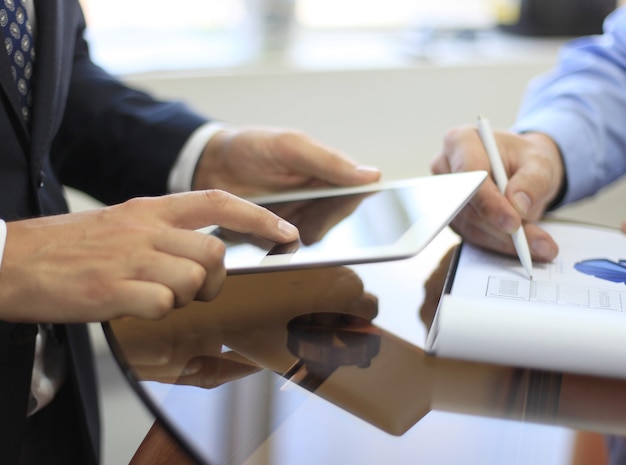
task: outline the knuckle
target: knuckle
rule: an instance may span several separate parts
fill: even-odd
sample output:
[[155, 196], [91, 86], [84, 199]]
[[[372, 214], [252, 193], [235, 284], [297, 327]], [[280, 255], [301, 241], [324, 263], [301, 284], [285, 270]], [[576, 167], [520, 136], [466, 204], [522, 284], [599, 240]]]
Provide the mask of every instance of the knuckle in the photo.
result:
[[297, 130], [293, 129], [289, 129], [281, 132], [277, 135], [276, 140], [280, 143], [286, 144], [290, 144], [297, 143], [306, 138], [306, 136], [301, 132]]
[[453, 144], [457, 141], [462, 131], [460, 127], [456, 126], [447, 129], [444, 134], [443, 141], [444, 139], [444, 145]]
[[277, 153], [280, 153], [283, 158], [288, 158], [296, 155], [295, 150], [304, 142], [310, 143], [309, 142], [308, 138], [301, 132], [294, 130], [289, 130], [278, 133], [274, 138], [274, 143]]
[[211, 189], [203, 191], [204, 193], [210, 203], [215, 205], [218, 207], [222, 207], [229, 203], [233, 196], [225, 191], [218, 189]]
[[193, 300], [202, 288], [206, 280], [207, 272], [203, 266], [195, 262], [187, 266], [182, 281], [176, 285], [173, 291], [175, 298], [174, 306], [177, 308], [181, 308], [192, 302]]
[[154, 296], [154, 301], [148, 312], [147, 318], [154, 320], [159, 320], [164, 318], [175, 306], [175, 297], [174, 293], [170, 290], [165, 289], [157, 295]]
[[217, 262], [223, 262], [225, 255], [226, 251], [226, 247], [225, 243], [221, 240], [213, 236], [208, 235], [204, 237], [205, 244], [203, 249], [207, 251], [206, 258], [207, 256], [207, 267], [211, 266]]
[[119, 205], [126, 209], [134, 210], [143, 211], [148, 204], [154, 202], [155, 200], [154, 198], [144, 197], [136, 197], [125, 201]]
[[107, 276], [108, 270], [101, 268], [91, 268], [93, 269], [83, 270], [79, 278], [81, 283], [76, 287], [82, 290], [82, 295], [90, 305], [94, 304], [97, 306], [108, 307], [114, 300], [115, 291], [114, 286], [114, 282]]
[[207, 272], [205, 268], [199, 264], [194, 263], [193, 265], [189, 267], [185, 281], [189, 287], [189, 291], [186, 293], [190, 293], [194, 294], [201, 288], [205, 281], [207, 276]]
[[444, 132], [444, 146], [452, 145], [456, 145], [465, 139], [469, 137], [470, 134], [475, 134], [477, 129], [473, 126], [465, 125], [451, 127]]
[[209, 301], [214, 299], [220, 292], [224, 281], [226, 277], [226, 270], [224, 264], [224, 258], [226, 250], [226, 245], [220, 240], [211, 236], [206, 236], [207, 246], [206, 248], [207, 252], [202, 269], [202, 280], [197, 282], [197, 287], [195, 287], [194, 297], [199, 300], [204, 301]]
[[204, 296], [206, 301], [211, 301], [215, 299], [219, 294], [220, 293], [223, 286], [223, 279], [220, 279], [215, 283], [211, 286], [208, 287], [207, 291]]
[[223, 267], [219, 269], [213, 269], [211, 274], [207, 279], [203, 287], [196, 297], [199, 300], [206, 301], [210, 301], [214, 299], [218, 296], [221, 291], [225, 281], [226, 277], [226, 271]]

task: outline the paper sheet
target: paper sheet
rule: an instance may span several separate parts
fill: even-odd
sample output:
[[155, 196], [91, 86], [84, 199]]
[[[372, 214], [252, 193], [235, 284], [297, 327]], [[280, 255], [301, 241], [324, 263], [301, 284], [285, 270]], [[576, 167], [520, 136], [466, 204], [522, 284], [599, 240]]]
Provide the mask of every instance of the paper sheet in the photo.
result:
[[461, 251], [450, 293], [443, 296], [436, 318], [427, 341], [427, 349], [441, 356], [544, 369], [600, 375], [626, 377], [626, 263], [626, 235], [617, 230], [577, 224], [545, 223], [541, 225], [550, 233], [559, 245], [560, 253], [552, 263], [535, 263], [532, 282], [527, 278], [521, 265], [517, 259], [494, 254], [465, 244]]

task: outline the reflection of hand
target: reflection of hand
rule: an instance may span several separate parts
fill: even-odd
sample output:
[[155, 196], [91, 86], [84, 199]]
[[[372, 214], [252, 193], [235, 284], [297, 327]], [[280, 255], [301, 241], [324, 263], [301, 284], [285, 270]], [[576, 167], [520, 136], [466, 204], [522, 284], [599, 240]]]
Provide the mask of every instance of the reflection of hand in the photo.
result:
[[[555, 199], [564, 181], [564, 169], [558, 148], [550, 138], [543, 134], [531, 133], [520, 135], [498, 131], [495, 135], [509, 179], [506, 191], [503, 196], [494, 182], [490, 179], [484, 182], [477, 193], [452, 223], [452, 227], [467, 240], [485, 248], [513, 255], [515, 251], [510, 235], [523, 223], [533, 256], [536, 260], [549, 261], [557, 255], [558, 247], [550, 236], [531, 222], [540, 218], [549, 204]], [[446, 136], [441, 154], [434, 159], [431, 166], [433, 172], [437, 174], [477, 170], [489, 170], [489, 161], [475, 127], [466, 126], [453, 129]]]
[[267, 327], [270, 332], [274, 326], [280, 332], [284, 332], [286, 324], [293, 316], [318, 312], [345, 312], [373, 320], [377, 312], [377, 299], [364, 291], [362, 282], [352, 270], [344, 267], [326, 268], [231, 276], [227, 278], [221, 293], [214, 301], [206, 303], [195, 302], [157, 322], [129, 318], [112, 321], [111, 326], [116, 340], [133, 370], [141, 380], [153, 380], [172, 383], [188, 384], [210, 388], [251, 373], [259, 369], [254, 363], [234, 352], [222, 353], [222, 345], [229, 342], [224, 340], [224, 335], [242, 332], [248, 334], [244, 341], [253, 341], [255, 332], [251, 328]]
[[269, 209], [284, 219], [297, 226], [300, 234], [300, 239], [304, 245], [310, 245], [322, 239], [329, 230], [342, 220], [351, 214], [365, 198], [372, 194], [351, 195], [297, 202], [293, 202], [282, 204], [268, 205]]
[[218, 224], [238, 231], [255, 231], [258, 235], [277, 242], [289, 242], [299, 237], [296, 229], [265, 209], [221, 191], [201, 191], [153, 198], [137, 199], [115, 206], [93, 211], [11, 222], [7, 224], [8, 232], [0, 282], [0, 319], [10, 321], [57, 322], [103, 321], [123, 315], [153, 318], [161, 317], [172, 308], [182, 306], [194, 299], [208, 300], [214, 298], [221, 288], [225, 275], [223, 260], [224, 244], [217, 239], [191, 230], [210, 224]]
[[218, 188], [243, 196], [325, 185], [338, 185], [347, 186], [367, 183], [379, 180], [380, 172], [371, 168], [358, 166], [344, 156], [319, 144], [301, 133], [293, 131], [264, 129], [247, 129], [238, 131], [221, 131], [210, 140], [198, 164], [194, 178], [194, 188], [200, 189], [211, 188]]
[[454, 246], [444, 255], [436, 268], [424, 284], [425, 292], [425, 297], [420, 312], [420, 316], [422, 321], [429, 330], [431, 328], [434, 318], [444, 287], [446, 278], [448, 274], [451, 263], [458, 246]]
[[166, 323], [132, 319], [121, 320], [111, 323], [115, 329], [116, 339], [124, 351], [125, 356], [140, 380], [150, 380], [173, 384], [183, 384], [209, 388], [213, 388], [232, 380], [252, 374], [260, 369], [254, 363], [234, 352], [222, 352], [223, 339], [219, 329], [219, 320], [209, 313], [203, 322], [182, 318], [170, 318]]

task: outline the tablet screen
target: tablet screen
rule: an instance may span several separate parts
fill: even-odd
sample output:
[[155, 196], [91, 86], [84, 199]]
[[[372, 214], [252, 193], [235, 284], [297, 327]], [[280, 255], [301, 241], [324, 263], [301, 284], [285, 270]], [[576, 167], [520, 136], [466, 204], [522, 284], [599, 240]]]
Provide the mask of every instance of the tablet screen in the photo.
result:
[[294, 243], [278, 244], [247, 234], [243, 234], [221, 228], [214, 229], [211, 233], [224, 241], [226, 245], [225, 265], [229, 274], [299, 267], [361, 263], [406, 258], [416, 254], [428, 244], [451, 220], [472, 196], [486, 177], [486, 172], [474, 172], [432, 176], [346, 188], [319, 189], [252, 199], [297, 226], [300, 232], [300, 239]]

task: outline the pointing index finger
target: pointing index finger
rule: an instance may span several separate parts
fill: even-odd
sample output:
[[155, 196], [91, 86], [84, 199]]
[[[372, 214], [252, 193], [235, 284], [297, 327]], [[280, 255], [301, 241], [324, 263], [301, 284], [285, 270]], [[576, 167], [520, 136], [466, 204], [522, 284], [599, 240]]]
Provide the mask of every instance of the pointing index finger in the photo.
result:
[[290, 242], [296, 240], [299, 235], [296, 227], [265, 208], [221, 190], [204, 190], [171, 195], [163, 197], [168, 203], [161, 218], [172, 226], [187, 229], [196, 229], [212, 225], [216, 225], [239, 232], [253, 234], [275, 242]]

